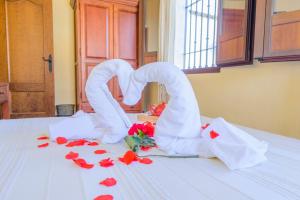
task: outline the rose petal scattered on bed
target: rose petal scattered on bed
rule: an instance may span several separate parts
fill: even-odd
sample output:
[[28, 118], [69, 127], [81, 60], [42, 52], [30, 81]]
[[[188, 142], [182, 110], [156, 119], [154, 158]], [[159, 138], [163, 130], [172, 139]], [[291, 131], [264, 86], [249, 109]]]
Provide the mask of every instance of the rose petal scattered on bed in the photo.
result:
[[123, 156], [124, 157], [120, 157], [119, 160], [120, 161], [126, 164], [127, 165], [131, 164], [133, 161], [137, 161], [137, 157], [135, 153], [132, 151], [130, 150], [126, 152]]
[[80, 158], [76, 159], [73, 159], [74, 163], [80, 167], [82, 168], [89, 169], [93, 168], [94, 166], [94, 164], [90, 164], [85, 161], [84, 159]]
[[114, 165], [113, 160], [112, 160], [109, 158], [105, 159], [104, 159], [99, 162], [99, 165], [102, 167], [107, 167], [105, 168], [110, 167]]
[[211, 124], [207, 123], [204, 125], [200, 127], [203, 129], [203, 130], [207, 128], [207, 127]]
[[63, 144], [67, 143], [68, 140], [64, 137], [57, 137], [56, 139], [56, 143], [59, 144]]
[[117, 181], [113, 178], [106, 178], [106, 179], [100, 182], [99, 184], [109, 187], [116, 185]]
[[38, 148], [43, 148], [49, 146], [49, 143], [46, 143], [38, 145]]
[[107, 151], [102, 149], [98, 149], [100, 150], [95, 150], [94, 153], [97, 154], [103, 154], [107, 153]]
[[137, 160], [139, 161], [139, 162], [143, 164], [151, 164], [153, 161], [151, 159], [147, 158], [142, 158]]
[[41, 136], [36, 139], [38, 140], [48, 140], [50, 138], [47, 136]]
[[90, 142], [86, 145], [92, 146], [96, 146], [100, 144], [97, 142]]
[[78, 139], [80, 140], [75, 140], [68, 143], [66, 146], [67, 147], [82, 146], [89, 141], [85, 140], [86, 139]]
[[210, 135], [211, 139], [214, 139], [218, 137], [220, 135], [218, 133], [213, 130], [211, 132], [210, 130]]
[[113, 196], [111, 195], [101, 195], [99, 196], [93, 199], [96, 200], [113, 200]]
[[72, 160], [77, 158], [79, 155], [78, 153], [70, 151], [65, 157], [67, 159], [72, 159]]

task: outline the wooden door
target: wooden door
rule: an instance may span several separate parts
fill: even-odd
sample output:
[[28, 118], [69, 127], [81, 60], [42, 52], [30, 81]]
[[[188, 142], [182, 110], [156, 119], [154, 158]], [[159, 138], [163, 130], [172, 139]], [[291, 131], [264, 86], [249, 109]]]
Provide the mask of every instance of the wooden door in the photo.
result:
[[[113, 54], [114, 52], [114, 58], [119, 58], [125, 60], [131, 64], [135, 69], [138, 67], [138, 16], [139, 18], [138, 11], [138, 6], [128, 6], [119, 4], [115, 4], [114, 7], [114, 49]], [[141, 100], [136, 105], [132, 106], [128, 106], [122, 103], [123, 97], [120, 87], [119, 87], [117, 78], [115, 78], [114, 83], [114, 95], [123, 108], [128, 112], [141, 112]]]
[[6, 0], [7, 31], [8, 39], [8, 47], [9, 78], [12, 102], [12, 118], [50, 116], [54, 115], [55, 110], [54, 103], [54, 77], [53, 66], [47, 65], [50, 63], [43, 61], [43, 57], [48, 58], [51, 54], [53, 57], [52, 14], [52, 7], [51, 0]]
[[[79, 5], [80, 29], [80, 36], [79, 59], [80, 67], [78, 80], [79, 80], [77, 87], [79, 88], [80, 93], [79, 99], [81, 100], [79, 108], [87, 112], [91, 112], [93, 111], [91, 107], [88, 102], [85, 92], [85, 84], [89, 74], [93, 67], [98, 64], [106, 60], [113, 58], [113, 4], [97, 0], [82, 0]], [[112, 91], [113, 89], [113, 81], [110, 81], [109, 86]]]

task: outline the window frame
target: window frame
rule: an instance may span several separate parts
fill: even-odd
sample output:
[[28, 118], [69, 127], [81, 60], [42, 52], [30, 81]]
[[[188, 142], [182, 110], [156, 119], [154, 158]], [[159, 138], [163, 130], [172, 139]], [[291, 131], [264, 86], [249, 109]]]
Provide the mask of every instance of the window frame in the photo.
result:
[[[209, 21], [205, 25], [202, 21], [203, 17], [207, 18], [207, 21], [210, 17], [209, 10], [208, 11], [207, 16], [202, 16], [204, 12], [203, 9], [203, 4], [202, 0], [197, 0], [193, 2], [190, 2], [193, 0], [186, 0], [185, 5], [185, 27], [184, 32], [185, 30], [184, 43], [184, 50], [183, 54], [184, 58], [183, 57], [184, 63], [183, 62], [184, 69], [183, 67], [182, 71], [187, 74], [209, 73], [216, 73], [220, 72], [220, 67], [216, 66], [217, 48], [217, 37], [218, 29], [217, 31], [218, 23], [218, 18], [219, 18], [217, 14], [219, 9], [219, 1], [222, 1], [220, 0], [216, 0], [214, 7], [214, 16], [213, 20], [215, 20], [214, 23], [214, 33], [215, 35], [213, 41], [213, 46], [209, 48], [208, 41], [207, 42], [206, 48], [201, 49], [201, 48], [196, 51], [197, 46], [194, 46], [194, 48], [191, 52], [191, 48], [190, 45], [195, 41], [191, 41], [191, 35], [192, 37], [191, 29], [192, 25], [190, 20], [190, 31], [188, 31], [188, 25], [187, 27], [188, 17], [188, 13], [191, 12], [191, 7], [196, 4], [197, 7], [193, 14], [197, 15], [199, 12], [202, 15], [198, 18], [201, 20], [201, 28], [202, 30], [202, 26], [209, 26]], [[207, 56], [208, 54], [209, 49], [214, 49], [213, 52], [214, 65], [207, 67], [209, 66], [200, 67], [202, 66], [196, 67], [186, 66], [186, 60], [188, 56], [189, 58], [189, 54], [193, 54], [194, 60], [196, 57], [196, 52], [200, 52], [205, 51]], [[189, 45], [189, 50], [187, 50], [187, 34], [190, 34]], [[202, 6], [200, 6], [201, 10], [200, 11], [196, 10], [198, 9], [198, 5], [199, 1]], [[197, 22], [198, 16], [196, 18], [195, 25], [197, 29]], [[209, 31], [203, 33], [209, 34]], [[202, 42], [200, 42], [200, 46], [202, 46]], [[191, 21], [191, 17], [190, 15], [190, 19]], [[196, 31], [195, 36], [197, 33]], [[196, 35], [194, 38], [195, 39]], [[187, 67], [189, 68], [184, 68]]]

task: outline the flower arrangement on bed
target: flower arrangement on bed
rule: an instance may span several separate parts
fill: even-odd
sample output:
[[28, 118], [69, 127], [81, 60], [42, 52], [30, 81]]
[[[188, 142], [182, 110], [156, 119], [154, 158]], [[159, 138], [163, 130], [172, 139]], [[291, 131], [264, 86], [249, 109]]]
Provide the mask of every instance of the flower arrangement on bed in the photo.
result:
[[[128, 136], [126, 136], [125, 140], [129, 147], [132, 151], [136, 152], [140, 150], [146, 151], [156, 146], [155, 140], [153, 139], [154, 133], [154, 126], [156, 121], [161, 114], [165, 108], [167, 104], [164, 102], [160, 103], [162, 104], [156, 105], [151, 105], [149, 109], [148, 115], [144, 116], [144, 118], [140, 121], [146, 121], [146, 122], [138, 124], [136, 123], [132, 125], [128, 132]], [[148, 117], [155, 117], [155, 120], [151, 120], [152, 118], [148, 121], [147, 122]], [[149, 122], [152, 121], [153, 123]]]
[[130, 128], [128, 132], [128, 136], [125, 137], [125, 140], [129, 147], [132, 151], [136, 152], [139, 150], [143, 150], [145, 151], [152, 148], [156, 146], [155, 140], [153, 139], [154, 133], [154, 125], [150, 122], [144, 122], [146, 123], [138, 124], [133, 124], [131, 128]]

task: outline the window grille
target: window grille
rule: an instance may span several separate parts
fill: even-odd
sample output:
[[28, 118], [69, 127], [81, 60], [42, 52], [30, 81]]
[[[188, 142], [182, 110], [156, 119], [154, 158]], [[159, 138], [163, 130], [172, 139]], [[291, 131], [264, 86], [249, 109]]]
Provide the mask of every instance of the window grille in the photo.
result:
[[186, 0], [185, 11], [185, 32], [184, 55], [184, 65], [183, 69], [194, 69], [209, 68], [216, 67], [216, 59], [217, 39], [218, 0]]

